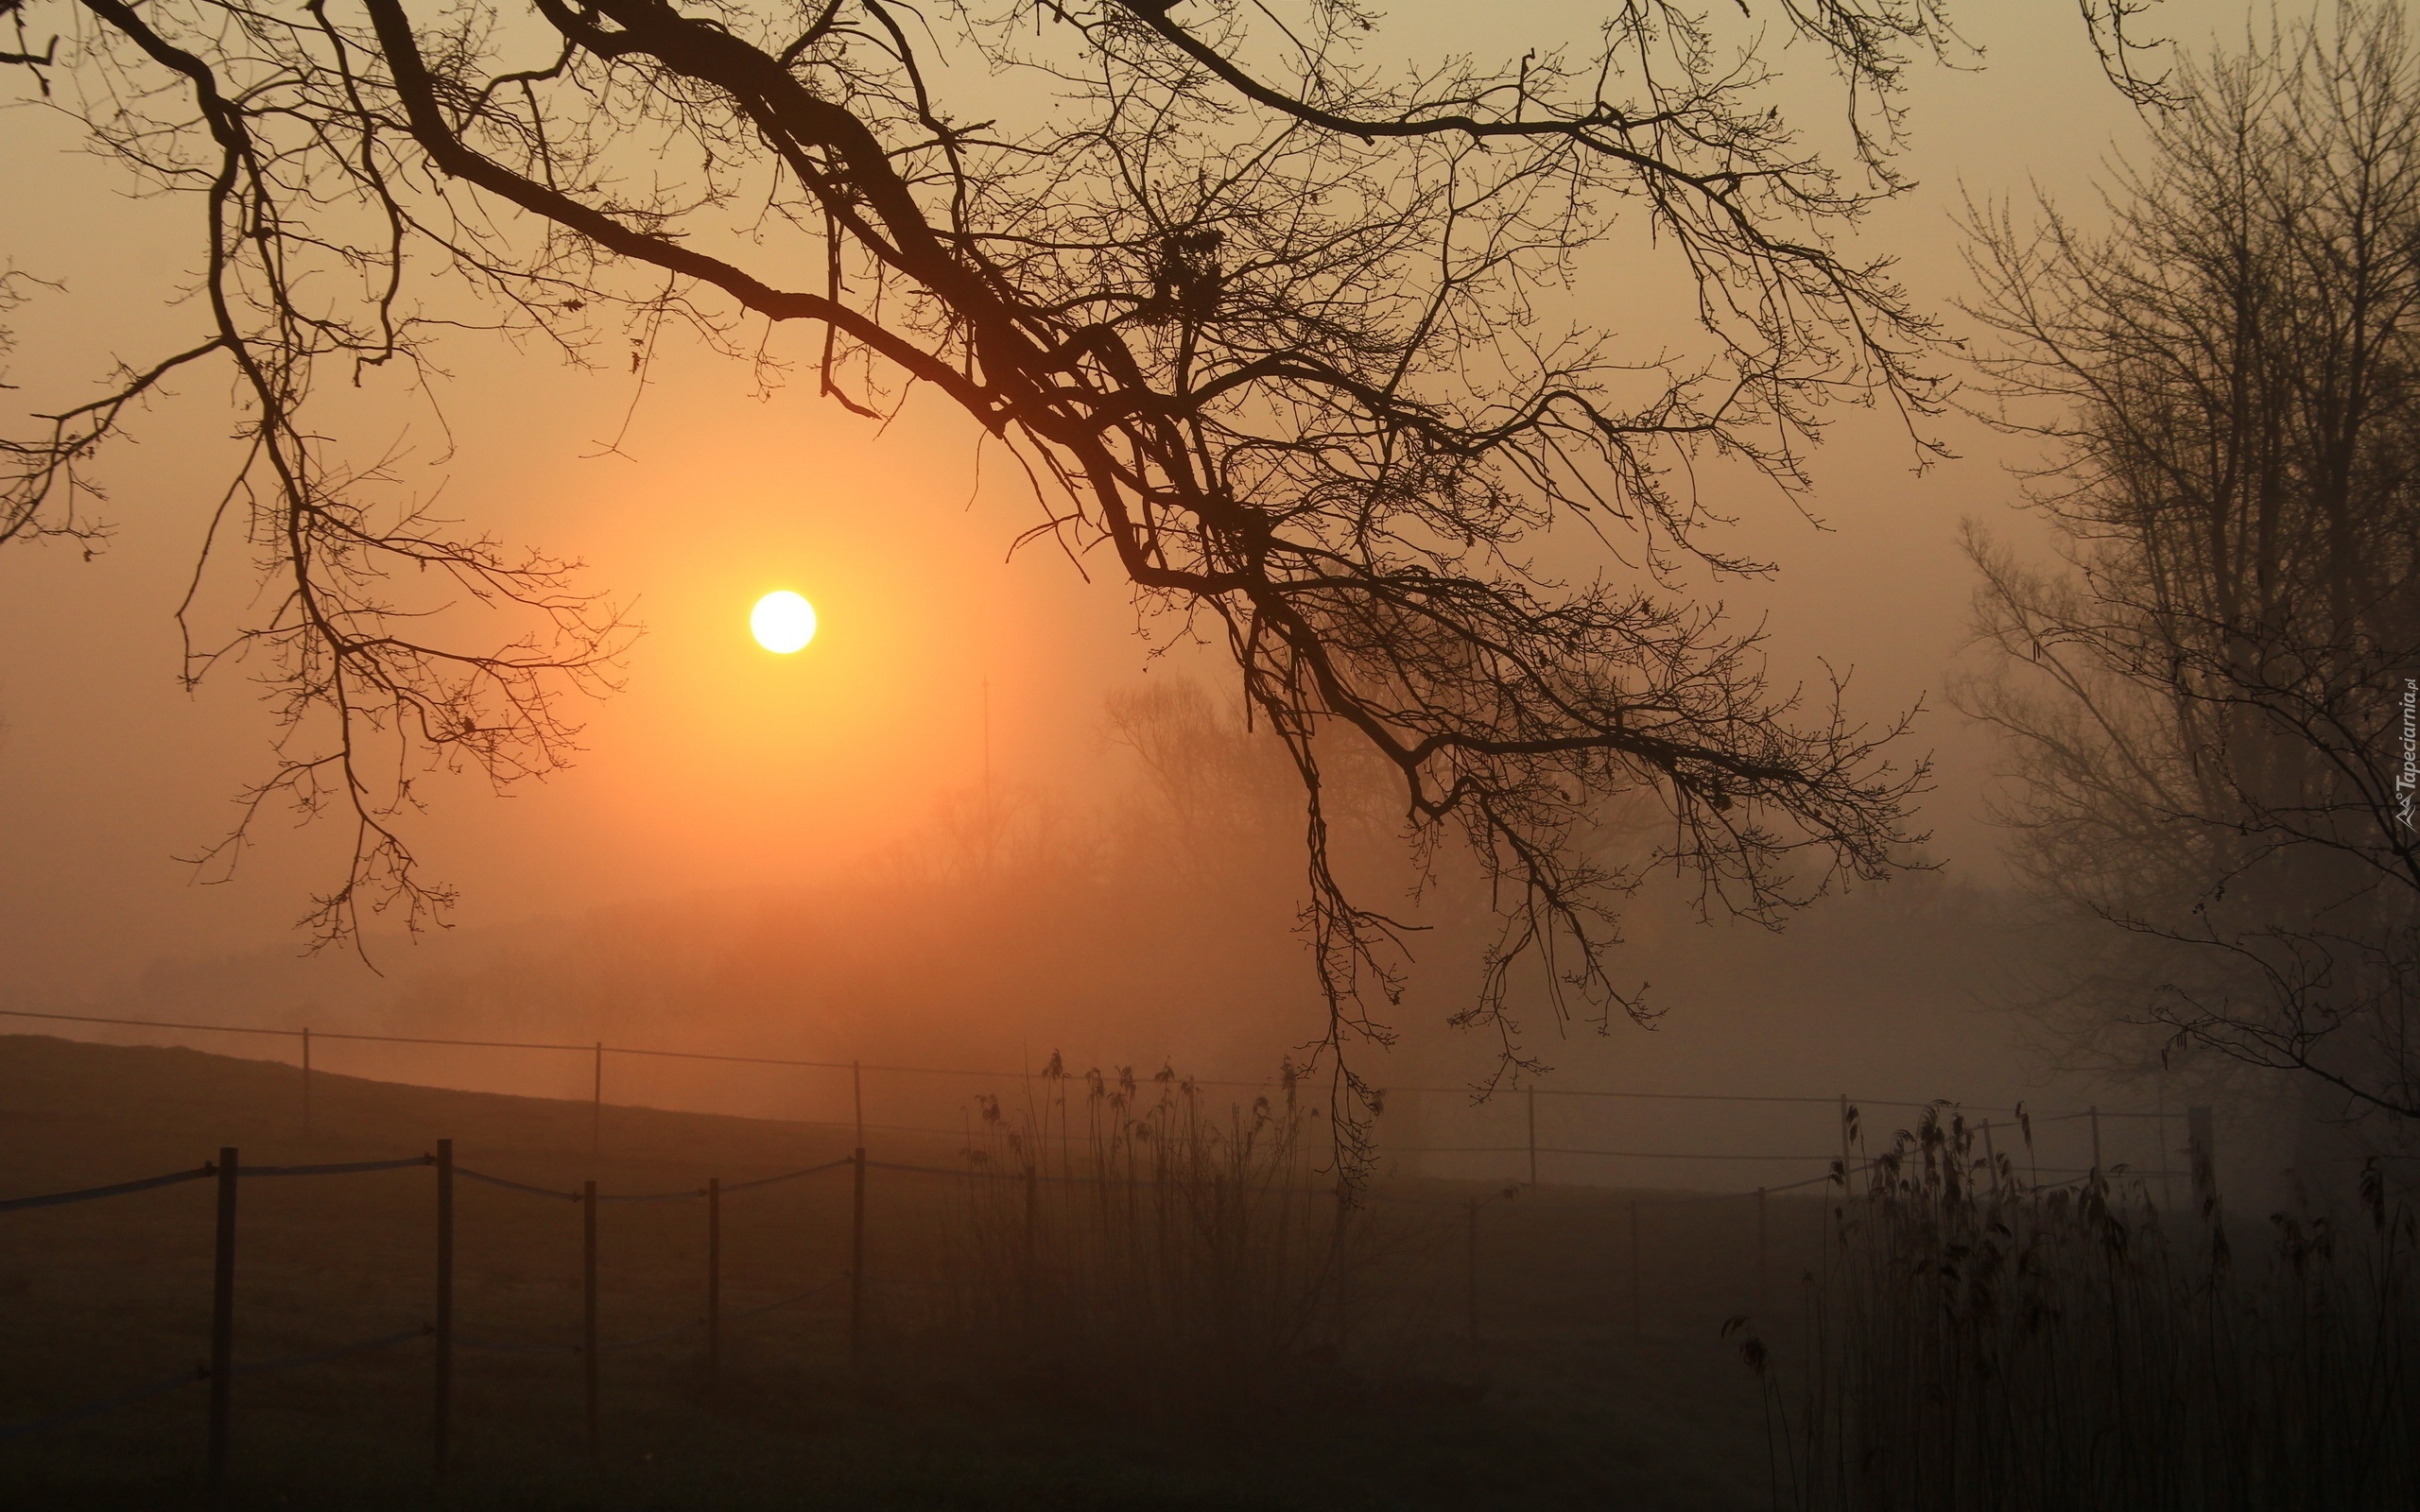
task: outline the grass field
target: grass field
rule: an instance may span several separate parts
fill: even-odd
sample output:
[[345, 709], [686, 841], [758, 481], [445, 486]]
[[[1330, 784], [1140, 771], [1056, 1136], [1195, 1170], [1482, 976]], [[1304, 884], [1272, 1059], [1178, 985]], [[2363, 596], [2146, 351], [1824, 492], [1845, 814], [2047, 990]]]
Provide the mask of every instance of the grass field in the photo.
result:
[[[847, 1171], [725, 1198], [723, 1305], [734, 1312], [834, 1281], [810, 1300], [728, 1326], [721, 1374], [709, 1378], [700, 1332], [601, 1354], [602, 1448], [587, 1452], [580, 1356], [463, 1349], [457, 1355], [455, 1462], [441, 1486], [430, 1472], [430, 1350], [426, 1341], [236, 1382], [231, 1504], [269, 1507], [1750, 1507], [1769, 1505], [1767, 1440], [1755, 1383], [1717, 1332], [1755, 1293], [1750, 1206], [1642, 1194], [1639, 1275], [1629, 1272], [1629, 1194], [1405, 1186], [1374, 1206], [1352, 1332], [1238, 1376], [1150, 1335], [1090, 1337], [1092, 1352], [957, 1349], [927, 1325], [967, 1184], [875, 1169], [868, 1186], [868, 1358], [855, 1372], [846, 1360]], [[540, 1186], [648, 1193], [745, 1180], [840, 1158], [849, 1137], [831, 1128], [609, 1106], [593, 1160], [587, 1105], [317, 1076], [308, 1139], [296, 1070], [192, 1052], [0, 1037], [0, 1197], [63, 1190], [195, 1166], [231, 1143], [249, 1166], [415, 1156], [451, 1137], [461, 1165]], [[214, 1185], [206, 1179], [121, 1198], [0, 1215], [0, 1422], [20, 1422], [191, 1368], [208, 1355]], [[241, 1183], [235, 1359], [263, 1362], [418, 1327], [433, 1312], [434, 1181], [419, 1169]], [[205, 1393], [198, 1386], [0, 1444], [0, 1494], [16, 1506], [168, 1507], [199, 1503]], [[458, 1189], [458, 1332], [467, 1340], [556, 1348], [580, 1336], [581, 1214], [578, 1206], [463, 1182]], [[706, 1237], [701, 1203], [603, 1205], [599, 1211], [599, 1336], [610, 1343], [674, 1329], [702, 1314]], [[1818, 1203], [1773, 1200], [1772, 1291], [1790, 1297], [1791, 1257], [1811, 1253]], [[958, 1167], [963, 1141], [872, 1135], [874, 1160]], [[1466, 1195], [1484, 1197], [1478, 1260], [1480, 1338], [1468, 1338]]]

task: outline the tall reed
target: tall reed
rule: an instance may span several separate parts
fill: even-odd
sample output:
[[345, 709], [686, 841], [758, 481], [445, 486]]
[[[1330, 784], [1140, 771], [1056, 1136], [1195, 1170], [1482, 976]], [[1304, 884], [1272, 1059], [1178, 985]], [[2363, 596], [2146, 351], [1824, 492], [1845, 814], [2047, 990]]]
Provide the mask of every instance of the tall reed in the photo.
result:
[[2215, 1195], [2191, 1213], [2164, 1213], [2119, 1170], [2047, 1189], [2021, 1181], [2009, 1157], [1986, 1160], [1962, 1118], [1933, 1109], [1869, 1165], [1856, 1195], [1841, 1170], [1823, 1265], [1807, 1277], [1804, 1339], [1778, 1350], [1746, 1337], [1740, 1352], [1766, 1383], [1776, 1504], [1808, 1509], [2186, 1512], [2343, 1512], [2420, 1506], [2420, 1394], [2411, 1374], [2420, 1332], [2413, 1212], [2371, 1165], [2355, 1212], [2275, 1214], [2268, 1245], [2236, 1243]]
[[1332, 1354], [1356, 1313], [1351, 1281], [1365, 1258], [1368, 1216], [1335, 1182], [1323, 1119], [1301, 1104], [1290, 1067], [1271, 1095], [1216, 1105], [1197, 1083], [1167, 1071], [1140, 1083], [1131, 1070], [1069, 1075], [1055, 1055], [1021, 1106], [982, 1097], [955, 1218], [936, 1237], [925, 1304], [909, 1323], [929, 1341], [991, 1354], [1016, 1367], [1120, 1394], [1191, 1396]]

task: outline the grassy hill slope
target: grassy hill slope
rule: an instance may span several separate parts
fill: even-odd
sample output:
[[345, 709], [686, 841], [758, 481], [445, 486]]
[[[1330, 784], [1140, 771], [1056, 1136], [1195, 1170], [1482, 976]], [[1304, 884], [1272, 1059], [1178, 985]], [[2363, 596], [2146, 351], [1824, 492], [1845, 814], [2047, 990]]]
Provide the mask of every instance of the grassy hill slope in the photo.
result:
[[[844, 1170], [725, 1199], [724, 1306], [735, 1312], [824, 1284], [820, 1296], [730, 1325], [720, 1376], [708, 1377], [697, 1330], [601, 1354], [603, 1447], [587, 1452], [579, 1356], [581, 1236], [578, 1205], [465, 1182], [458, 1190], [458, 1328], [463, 1338], [505, 1347], [458, 1354], [455, 1470], [440, 1486], [429, 1469], [430, 1352], [424, 1341], [237, 1382], [233, 1505], [250, 1507], [982, 1508], [1742, 1507], [1764, 1504], [1767, 1474], [1756, 1397], [1698, 1314], [1634, 1342], [1599, 1264], [1609, 1208], [1538, 1201], [1490, 1241], [1487, 1343], [1474, 1349], [1442, 1319], [1380, 1358], [1311, 1359], [1203, 1394], [1176, 1390], [1145, 1403], [1091, 1388], [1080, 1368], [967, 1367], [929, 1356], [895, 1320], [913, 1312], [920, 1258], [941, 1241], [951, 1182], [875, 1172], [868, 1207], [874, 1355], [852, 1373], [844, 1350], [849, 1178]], [[544, 1188], [669, 1193], [793, 1170], [843, 1156], [847, 1129], [608, 1106], [593, 1159], [588, 1105], [317, 1076], [308, 1133], [295, 1068], [168, 1050], [0, 1036], [0, 1198], [192, 1168], [231, 1143], [248, 1166], [414, 1156], [451, 1137], [461, 1165]], [[206, 1180], [102, 1201], [0, 1215], [0, 1425], [22, 1421], [189, 1369], [207, 1355], [214, 1184]], [[237, 1362], [268, 1362], [417, 1327], [430, 1315], [434, 1267], [433, 1177], [414, 1168], [362, 1176], [244, 1181], [238, 1236]], [[16, 1507], [198, 1506], [205, 1392], [199, 1385], [0, 1445], [0, 1499]], [[706, 1235], [701, 1203], [606, 1204], [599, 1210], [600, 1336], [612, 1344], [676, 1331], [702, 1313]], [[905, 1164], [955, 1162], [955, 1141], [885, 1132], [876, 1158]]]

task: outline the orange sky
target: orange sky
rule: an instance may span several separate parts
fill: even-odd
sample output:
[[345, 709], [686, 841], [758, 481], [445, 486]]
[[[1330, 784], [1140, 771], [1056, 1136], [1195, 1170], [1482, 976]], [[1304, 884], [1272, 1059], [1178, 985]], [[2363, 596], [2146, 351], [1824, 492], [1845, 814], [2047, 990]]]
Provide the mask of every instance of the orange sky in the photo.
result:
[[[441, 468], [426, 418], [359, 411], [416, 438], [406, 480], [506, 538], [573, 554], [647, 626], [620, 696], [588, 711], [587, 754], [576, 772], [499, 801], [471, 781], [441, 782], [419, 845], [433, 873], [464, 887], [463, 920], [481, 923], [702, 888], [795, 883], [863, 853], [978, 779], [983, 680], [993, 687], [994, 761], [1004, 783], [1076, 793], [1101, 780], [1100, 696], [1144, 675], [1146, 644], [1113, 572], [1089, 585], [1046, 546], [1004, 561], [1006, 543], [1036, 517], [1020, 477], [995, 451], [978, 487], [970, 428], [931, 402], [915, 402], [885, 434], [799, 389], [759, 401], [742, 367], [672, 347], [616, 455], [597, 455], [632, 397], [629, 373], [568, 373], [550, 357], [467, 336], [445, 353], [459, 377], [443, 395], [459, 451]], [[238, 676], [188, 698], [176, 689], [173, 610], [207, 505], [195, 489], [226, 429], [216, 382], [192, 379], [107, 464], [118, 539], [94, 562], [62, 549], [0, 552], [0, 953], [21, 995], [70, 989], [103, 966], [275, 944], [325, 870], [336, 832], [272, 833], [233, 885], [199, 889], [171, 857], [213, 839], [240, 782], [262, 769], [268, 720]], [[1816, 652], [1859, 672], [1861, 708], [1882, 713], [1942, 683], [1968, 590], [1951, 541], [1962, 515], [2006, 518], [2005, 450], [1969, 422], [1945, 426], [1965, 456], [1922, 477], [1886, 418], [1855, 417], [1818, 463], [1821, 535], [1758, 498], [1739, 539], [1783, 562], [1779, 585], [1730, 593], [1735, 607], [1772, 615], [1780, 667], [1806, 668]], [[1947, 220], [1960, 183], [1983, 196], [2023, 191], [2029, 176], [2079, 201], [2104, 144], [2130, 129], [2126, 110], [2100, 79], [2069, 0], [1963, 8], [1959, 24], [1993, 53], [1985, 73], [1924, 77], [1912, 97], [1919, 193], [1874, 217], [1868, 243], [1902, 250], [1917, 295], [1938, 307], [1962, 284]], [[73, 156], [56, 119], [21, 111], [0, 153], [0, 202], [48, 208], [5, 237], [15, 266], [71, 280], [71, 293], [19, 315], [11, 409], [83, 393], [100, 347], [133, 359], [191, 326], [191, 314], [162, 309], [161, 288], [190, 257], [192, 206], [121, 198], [110, 171]], [[1495, 47], [1526, 27], [1571, 29], [1592, 8], [1539, 4], [1486, 7], [1483, 34], [1455, 33], [1477, 10], [1431, 2], [1395, 6], [1402, 54]], [[1990, 839], [1975, 816], [1983, 747], [1945, 712], [1918, 738], [1947, 762], [1930, 817], [1954, 863], [1988, 870]], [[805, 593], [823, 618], [816, 644], [796, 658], [769, 657], [747, 637], [748, 606], [776, 586]], [[2174, 0], [2155, 19], [2173, 35], [2203, 39], [2241, 7]], [[1621, 330], [1620, 287], [1584, 293]]]

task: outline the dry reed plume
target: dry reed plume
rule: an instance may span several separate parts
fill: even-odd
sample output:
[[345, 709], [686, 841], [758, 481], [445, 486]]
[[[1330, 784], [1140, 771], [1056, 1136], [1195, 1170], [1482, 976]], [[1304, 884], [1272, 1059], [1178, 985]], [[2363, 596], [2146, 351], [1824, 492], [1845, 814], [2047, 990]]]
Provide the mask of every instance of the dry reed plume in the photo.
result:
[[2121, 1168], [2048, 1189], [2021, 1181], [2006, 1153], [1988, 1159], [1964, 1120], [1934, 1109], [1867, 1167], [1859, 1189], [1837, 1196], [1822, 1268], [1808, 1275], [1802, 1383], [1753, 1336], [1739, 1348], [1766, 1383], [1776, 1504], [1809, 1509], [1922, 1509], [2333, 1512], [2420, 1506], [2420, 1407], [2408, 1368], [2419, 1332], [2413, 1211], [2371, 1163], [2354, 1214], [2276, 1213], [2267, 1246], [2236, 1244], [2215, 1194], [2200, 1199], [2197, 1213], [2164, 1213]]
[[894, 1322], [931, 1349], [979, 1356], [1065, 1388], [1146, 1407], [1203, 1400], [1245, 1382], [1268, 1383], [1304, 1364], [1332, 1361], [1363, 1306], [1354, 1282], [1368, 1272], [1376, 1230], [1369, 1211], [1338, 1181], [1326, 1118], [1300, 1101], [1290, 1066], [1276, 1088], [1247, 1105], [1214, 1105], [1196, 1082], [1167, 1070], [1143, 1082], [1131, 1070], [1068, 1074], [1055, 1054], [1018, 1107], [980, 1097], [956, 1216], [936, 1235], [926, 1277]]

